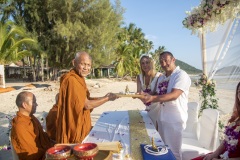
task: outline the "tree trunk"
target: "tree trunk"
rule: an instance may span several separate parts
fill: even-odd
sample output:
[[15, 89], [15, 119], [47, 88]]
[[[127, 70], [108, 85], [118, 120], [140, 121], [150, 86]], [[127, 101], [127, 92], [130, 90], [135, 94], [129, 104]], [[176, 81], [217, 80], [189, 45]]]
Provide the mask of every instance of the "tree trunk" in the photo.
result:
[[47, 75], [47, 80], [49, 80], [49, 69], [48, 62], [48, 58], [46, 58], [46, 73], [47, 71], [46, 75], [47, 73], [46, 77]]
[[44, 59], [42, 55], [41, 57], [41, 73], [42, 71], [41, 78], [42, 82], [44, 82]]
[[23, 78], [26, 78], [26, 73], [25, 62], [23, 58], [22, 60], [24, 73], [23, 71]]
[[35, 82], [36, 82], [36, 57], [34, 57], [34, 62], [32, 65], [32, 61], [30, 57], [30, 62], [32, 70], [32, 81]]
[[53, 74], [54, 78], [54, 82], [55, 81], [59, 80], [57, 79], [58, 77], [57, 72], [57, 68], [54, 68], [54, 76]]

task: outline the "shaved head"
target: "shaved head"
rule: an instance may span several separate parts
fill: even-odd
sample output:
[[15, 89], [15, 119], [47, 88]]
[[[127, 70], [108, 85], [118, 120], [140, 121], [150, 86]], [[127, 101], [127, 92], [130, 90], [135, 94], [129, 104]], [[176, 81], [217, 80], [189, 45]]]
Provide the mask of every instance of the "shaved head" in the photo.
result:
[[17, 95], [16, 101], [16, 105], [19, 107], [22, 107], [23, 102], [28, 102], [33, 95], [33, 93], [25, 91], [22, 92]]
[[76, 54], [75, 58], [73, 62], [74, 68], [78, 75], [79, 74], [81, 77], [85, 77], [90, 74], [91, 70], [92, 63], [92, 59], [90, 55], [86, 52], [80, 52], [76, 53]]
[[78, 64], [80, 60], [81, 60], [82, 56], [87, 56], [92, 62], [92, 59], [90, 55], [86, 52], [84, 51], [80, 51], [82, 52], [77, 52], [74, 59], [75, 63], [77, 62]]

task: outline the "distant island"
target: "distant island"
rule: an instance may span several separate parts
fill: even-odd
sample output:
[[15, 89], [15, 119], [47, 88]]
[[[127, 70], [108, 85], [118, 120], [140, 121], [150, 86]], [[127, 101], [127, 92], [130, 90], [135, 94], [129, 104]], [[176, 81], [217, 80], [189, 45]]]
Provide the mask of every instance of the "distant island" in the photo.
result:
[[216, 71], [216, 75], [239, 75], [240, 73], [240, 67], [235, 65], [231, 65], [233, 66], [229, 66], [221, 68]]
[[180, 68], [187, 72], [189, 74], [191, 74], [198, 75], [202, 73], [202, 70], [196, 68], [182, 61], [178, 60], [176, 60], [176, 65], [179, 66], [180, 66]]

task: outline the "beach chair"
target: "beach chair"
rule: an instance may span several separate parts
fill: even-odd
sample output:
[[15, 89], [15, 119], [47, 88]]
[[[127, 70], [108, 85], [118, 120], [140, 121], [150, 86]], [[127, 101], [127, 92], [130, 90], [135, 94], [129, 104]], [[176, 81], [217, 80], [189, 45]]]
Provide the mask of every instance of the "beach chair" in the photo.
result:
[[197, 132], [198, 131], [199, 136], [196, 138], [183, 138], [182, 141], [182, 156], [183, 160], [189, 160], [203, 154], [206, 154], [215, 150], [219, 144], [218, 131], [219, 111], [215, 109], [209, 109], [211, 108], [203, 110], [202, 116], [199, 119], [198, 125], [199, 125]]
[[197, 138], [197, 132], [198, 122], [199, 104], [198, 102], [188, 102], [188, 119], [186, 123], [186, 127], [184, 131], [183, 132], [183, 138]]

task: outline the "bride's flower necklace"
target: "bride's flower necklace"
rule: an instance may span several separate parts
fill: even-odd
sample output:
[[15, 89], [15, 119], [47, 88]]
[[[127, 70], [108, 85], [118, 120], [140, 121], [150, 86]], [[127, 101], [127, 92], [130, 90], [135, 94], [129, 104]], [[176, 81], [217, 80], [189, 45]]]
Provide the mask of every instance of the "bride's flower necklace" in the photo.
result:
[[[148, 93], [152, 92], [151, 91], [151, 88], [152, 76], [150, 76], [149, 84], [147, 85], [146, 86], [145, 80], [145, 76], [143, 76], [143, 87], [142, 85], [143, 92]], [[151, 102], [147, 103], [145, 103], [146, 106], [150, 106], [151, 104]]]
[[219, 156], [224, 159], [228, 159], [229, 158], [228, 155], [230, 152], [234, 152], [235, 151], [237, 147], [236, 147], [238, 143], [238, 139], [240, 135], [240, 126], [235, 123], [237, 122], [233, 122], [231, 123], [227, 126], [225, 128], [225, 132], [224, 132], [225, 134], [224, 145], [226, 149], [226, 151], [222, 154]]
[[143, 76], [143, 85], [142, 89], [143, 87], [143, 92], [145, 92], [150, 93], [151, 89], [152, 76], [150, 76], [149, 84], [147, 86], [145, 81], [147, 80], [145, 80], [146, 78], [147, 77]]
[[167, 93], [167, 89], [168, 85], [171, 75], [167, 77], [164, 75], [165, 77], [158, 85], [159, 93], [157, 94], [162, 95]]

